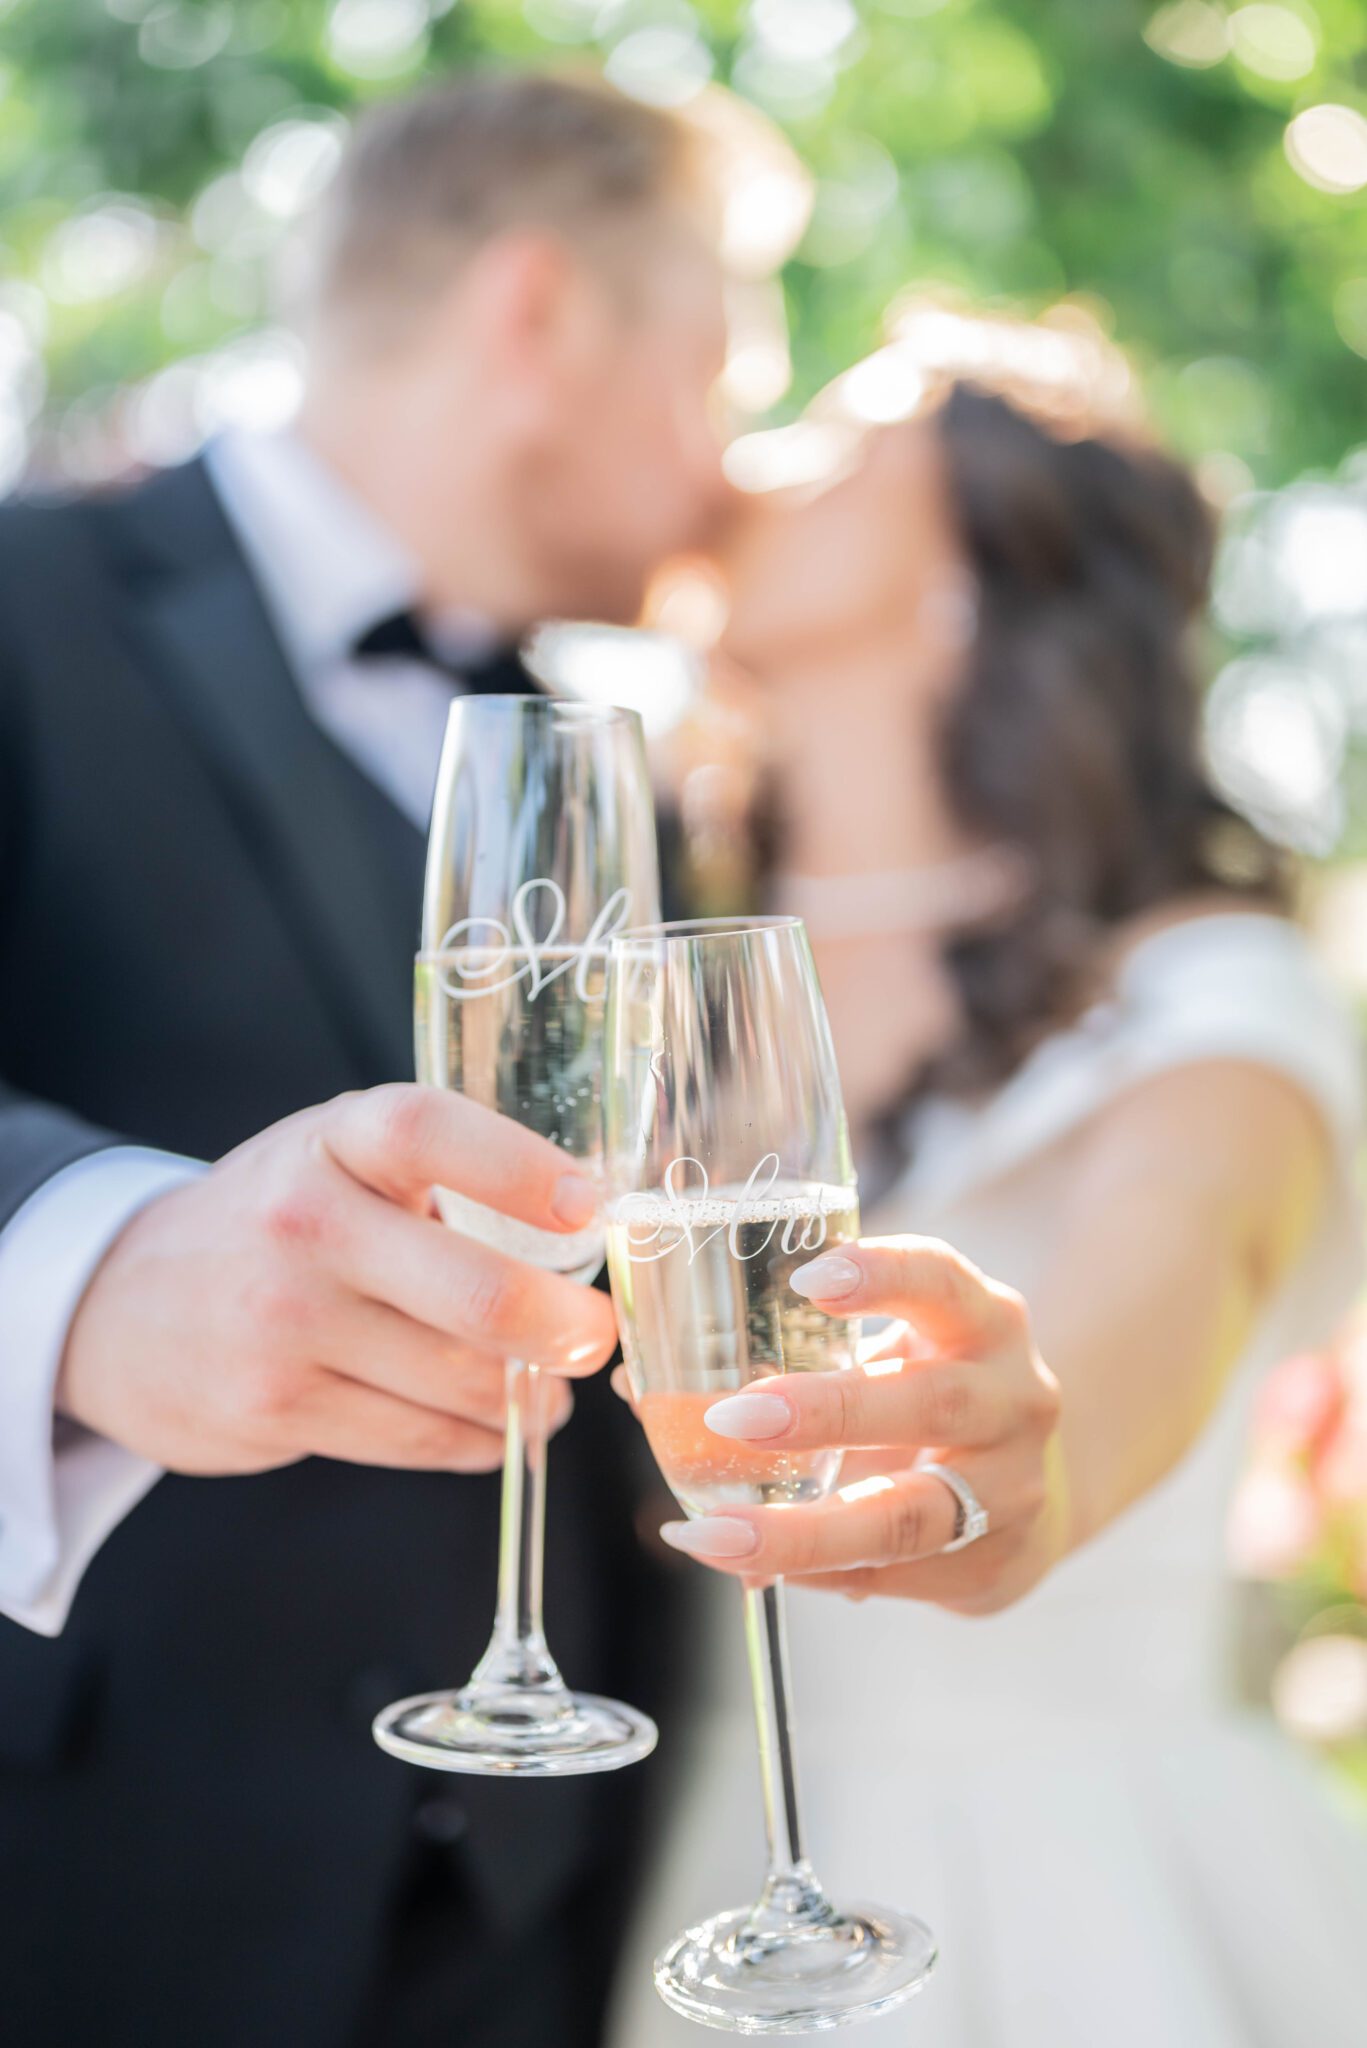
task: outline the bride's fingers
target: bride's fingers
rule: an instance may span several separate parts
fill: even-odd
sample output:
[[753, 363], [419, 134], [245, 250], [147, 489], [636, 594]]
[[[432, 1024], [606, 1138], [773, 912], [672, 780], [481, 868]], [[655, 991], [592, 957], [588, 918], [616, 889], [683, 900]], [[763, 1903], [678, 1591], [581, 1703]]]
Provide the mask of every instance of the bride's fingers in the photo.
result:
[[865, 1450], [845, 1451], [840, 1464], [839, 1475], [842, 1486], [877, 1476], [894, 1476], [911, 1467], [914, 1458], [908, 1452], [890, 1447], [881, 1447]]
[[795, 1291], [830, 1314], [885, 1313], [905, 1318], [923, 1338], [929, 1338], [943, 1355], [957, 1356], [981, 1354], [1021, 1333], [1027, 1326], [1026, 1310], [1018, 1294], [988, 1279], [973, 1264], [947, 1244], [932, 1238], [899, 1237], [864, 1240], [821, 1255], [793, 1273], [790, 1283]]
[[803, 1449], [829, 1446], [917, 1448], [933, 1445], [983, 1447], [1003, 1440], [1017, 1421], [1018, 1394], [1008, 1379], [991, 1365], [959, 1360], [924, 1365], [886, 1359], [870, 1369], [784, 1375], [754, 1382], [739, 1393], [722, 1397], [705, 1411], [704, 1422], [712, 1433], [729, 1439]]
[[[953, 1537], [958, 1513], [957, 1499], [943, 1481], [933, 1475], [911, 1470], [899, 1474], [876, 1476], [847, 1486], [822, 1503], [758, 1508], [736, 1507], [689, 1522], [666, 1524], [661, 1533], [673, 1547], [716, 1568], [749, 1577], [800, 1576], [903, 1563], [936, 1556]], [[995, 1522], [1011, 1520], [1022, 1508], [1008, 1455], [968, 1455], [958, 1462], [964, 1475]]]

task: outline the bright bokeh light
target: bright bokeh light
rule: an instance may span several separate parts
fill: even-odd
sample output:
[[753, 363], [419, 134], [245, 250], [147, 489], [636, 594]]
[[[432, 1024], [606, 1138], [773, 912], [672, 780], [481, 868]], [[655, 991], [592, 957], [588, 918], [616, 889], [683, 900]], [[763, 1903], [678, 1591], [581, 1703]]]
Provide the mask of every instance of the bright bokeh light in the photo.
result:
[[285, 426], [296, 413], [303, 389], [302, 347], [292, 335], [274, 330], [261, 330], [210, 354], [173, 363], [134, 390], [127, 405], [124, 432], [134, 460], [159, 467], [186, 459], [214, 433], [231, 426], [266, 432]]
[[1330, 1745], [1367, 1733], [1367, 1641], [1352, 1635], [1326, 1634], [1304, 1638], [1285, 1656], [1272, 1682], [1272, 1703], [1280, 1723], [1293, 1735], [1311, 1744]]
[[14, 320], [34, 351], [40, 350], [47, 339], [50, 325], [48, 299], [39, 288], [23, 279], [9, 278], [0, 283], [0, 309]]
[[726, 197], [723, 254], [728, 265], [742, 275], [765, 274], [783, 260], [776, 252], [787, 252], [804, 230], [811, 211], [811, 188], [780, 173], [758, 169], [754, 177], [731, 189]]
[[833, 477], [849, 459], [855, 438], [851, 429], [836, 422], [805, 419], [784, 427], [738, 437], [726, 450], [723, 467], [730, 482], [739, 490], [752, 494], [821, 483]]
[[1229, 33], [1235, 58], [1248, 69], [1267, 79], [1290, 82], [1305, 76], [1314, 68], [1318, 53], [1318, 39], [1308, 19], [1284, 5], [1256, 4], [1239, 7], [1229, 19]]
[[13, 403], [9, 395], [0, 390], [0, 494], [11, 491], [21, 479], [28, 459], [29, 439], [27, 428], [21, 412]]
[[648, 624], [702, 654], [711, 650], [719, 639], [729, 617], [730, 603], [727, 587], [716, 566], [698, 559], [672, 563], [654, 579], [647, 601], [645, 616]]
[[346, 123], [339, 115], [323, 111], [305, 118], [295, 116], [270, 126], [255, 138], [242, 161], [241, 190], [265, 213], [284, 222], [301, 214], [322, 192], [338, 167], [346, 134]]
[[264, 330], [227, 346], [203, 360], [195, 397], [195, 417], [204, 436], [228, 426], [238, 426], [257, 431], [271, 431], [286, 425], [294, 416], [303, 394], [303, 349], [295, 337], [282, 331]]
[[859, 17], [851, 0], [752, 0], [748, 24], [752, 35], [776, 56], [800, 64], [833, 59], [858, 31]]
[[685, 118], [702, 136], [723, 206], [722, 256], [729, 270], [740, 279], [768, 278], [792, 254], [811, 218], [814, 188], [811, 174], [780, 130], [764, 114], [727, 90], [708, 86], [689, 103]]
[[397, 74], [414, 67], [425, 54], [430, 13], [426, 0], [334, 0], [326, 32], [327, 47], [335, 63], [356, 77], [379, 78]]
[[191, 232], [200, 246], [211, 254], [245, 262], [268, 254], [279, 240], [280, 222], [265, 212], [248, 193], [241, 172], [233, 171], [221, 175], [204, 188], [195, 201], [190, 212]]
[[166, 466], [186, 459], [200, 446], [204, 436], [195, 418], [195, 400], [200, 366], [191, 358], [167, 366], [129, 393], [124, 405], [123, 432], [129, 455], [136, 462], [152, 466]]
[[782, 289], [775, 279], [734, 282], [727, 293], [728, 354], [720, 385], [722, 398], [733, 411], [750, 416], [762, 414], [778, 403], [790, 387], [792, 372], [785, 303]]
[[0, 290], [0, 495], [13, 488], [21, 476], [28, 456], [31, 426], [41, 410], [46, 386], [31, 309], [26, 313], [22, 295], [12, 286]]
[[1367, 492], [1349, 485], [1313, 482], [1291, 485], [1275, 495], [1253, 498], [1228, 528], [1215, 587], [1215, 615], [1228, 632], [1248, 637], [1271, 636], [1367, 616]]
[[1207, 0], [1175, 0], [1175, 4], [1160, 7], [1144, 28], [1144, 39], [1155, 52], [1170, 62], [1193, 68], [1208, 68], [1221, 62], [1228, 52], [1230, 41], [1229, 23], [1224, 11]]
[[896, 343], [874, 352], [838, 379], [831, 394], [834, 403], [847, 415], [870, 424], [887, 424], [909, 418], [916, 411], [926, 392], [926, 376], [914, 350], [905, 343]]
[[62, 223], [49, 238], [43, 253], [40, 272], [43, 288], [55, 303], [71, 305], [98, 303], [133, 287], [149, 272], [157, 256], [158, 224], [148, 209], [135, 200], [111, 196]]
[[1285, 134], [1285, 151], [1292, 166], [1305, 181], [1328, 194], [1349, 194], [1367, 186], [1367, 119], [1356, 109], [1336, 104], [1322, 104], [1299, 113], [1290, 123]]
[[1275, 565], [1288, 599], [1306, 621], [1351, 617], [1367, 610], [1367, 504], [1336, 491], [1311, 485], [1289, 492], [1282, 515], [1275, 524], [1273, 539]]
[[1282, 1466], [1256, 1465], [1241, 1480], [1232, 1503], [1226, 1531], [1226, 1550], [1232, 1569], [1241, 1576], [1258, 1581], [1277, 1581], [1291, 1576], [1306, 1562], [1321, 1532], [1323, 1518], [1305, 1475]]
[[1340, 781], [1347, 745], [1347, 720], [1342, 700], [1321, 675], [1271, 654], [1247, 655], [1228, 664], [1215, 680], [1204, 705], [1206, 746], [1213, 778], [1224, 795], [1279, 841], [1316, 857], [1330, 854], [1342, 834], [1345, 805]]
[[1031, 321], [966, 312], [937, 301], [913, 296], [894, 307], [889, 322], [892, 339], [925, 375], [973, 377], [976, 373], [995, 385], [1014, 390], [1041, 409], [1065, 416], [1072, 414], [1126, 416], [1134, 405], [1134, 379], [1125, 356], [1108, 341], [1092, 312], [1068, 302]]
[[782, 399], [791, 384], [792, 368], [789, 350], [785, 338], [760, 336], [731, 347], [721, 379], [722, 396], [735, 410], [743, 414], [758, 415], [768, 411]]
[[577, 698], [638, 711], [648, 734], [662, 734], [675, 725], [695, 698], [701, 678], [698, 658], [677, 640], [667, 634], [567, 622], [544, 626], [534, 635], [527, 649], [528, 666], [547, 686]]
[[638, 28], [621, 39], [611, 51], [604, 66], [606, 77], [623, 91], [650, 104], [665, 107], [684, 106], [702, 90], [711, 76], [713, 65], [710, 50], [694, 28], [665, 25]]

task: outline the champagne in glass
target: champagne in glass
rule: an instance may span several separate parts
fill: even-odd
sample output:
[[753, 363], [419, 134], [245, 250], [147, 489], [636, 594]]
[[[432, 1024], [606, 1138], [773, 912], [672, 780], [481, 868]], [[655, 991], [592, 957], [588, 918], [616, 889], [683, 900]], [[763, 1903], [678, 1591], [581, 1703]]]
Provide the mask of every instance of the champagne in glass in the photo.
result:
[[[458, 1090], [563, 1147], [591, 1172], [600, 1173], [603, 1005], [608, 939], [628, 921], [658, 915], [658, 872], [654, 820], [640, 720], [628, 711], [548, 699], [481, 696], [452, 708], [436, 789], [415, 987], [416, 1064], [420, 1081]], [[397, 1702], [374, 1721], [375, 1740], [390, 1753], [431, 1768], [487, 1774], [569, 1774], [616, 1769], [650, 1754], [657, 1739], [653, 1722], [628, 1705], [569, 1691], [547, 1646], [541, 1614], [546, 1442], [537, 1362], [510, 1361], [496, 1621], [489, 1648], [466, 1687]], [[601, 1223], [569, 1235], [539, 1230], [446, 1189], [435, 1189], [438, 1211], [451, 1228], [528, 1263], [590, 1282], [604, 1260]]]
[[824, 1317], [790, 1289], [791, 1274], [820, 1246], [829, 1247], [858, 1238], [858, 1200], [852, 1189], [814, 1185], [808, 1188], [771, 1189], [763, 1198], [741, 1187], [719, 1189], [703, 1199], [634, 1193], [618, 1199], [609, 1215], [608, 1254], [628, 1370], [640, 1387], [639, 1414], [654, 1456], [672, 1491], [690, 1513], [699, 1514], [733, 1505], [815, 1500], [833, 1487], [840, 1465], [839, 1451], [785, 1452], [775, 1447], [722, 1439], [705, 1428], [703, 1417], [711, 1403], [753, 1378], [780, 1371], [829, 1370], [854, 1362], [857, 1320]]
[[[821, 1315], [791, 1290], [796, 1267], [859, 1234], [857, 1195], [829, 1030], [805, 931], [797, 918], [695, 922], [621, 934], [612, 944], [609, 969], [605, 1111], [609, 1190], [608, 1257], [634, 1399], [663, 1473], [690, 1517], [730, 1505], [817, 1501], [836, 1484], [840, 1455], [711, 1438], [703, 1418], [712, 1401], [762, 1376], [855, 1368], [856, 1321]], [[781, 1582], [745, 1586], [744, 1601], [768, 1840], [768, 1870], [757, 1902], [723, 1912], [678, 1936], [655, 1961], [655, 1985], [667, 2004], [700, 2023], [744, 2034], [817, 2032], [893, 2009], [922, 1987], [936, 1959], [935, 1941], [921, 1921], [878, 1905], [835, 1906], [817, 1881], [802, 1838]]]
[[[526, 954], [483, 947], [419, 956], [415, 979], [416, 1064], [419, 1080], [461, 1092], [528, 1125], [582, 1161], [595, 1162], [600, 1151], [604, 950], [581, 956], [565, 950], [537, 956], [534, 969]], [[588, 1281], [603, 1264], [603, 1227], [598, 1221], [572, 1234], [545, 1231], [488, 1208], [452, 1190], [437, 1189], [438, 1211], [449, 1226], [526, 1262]]]

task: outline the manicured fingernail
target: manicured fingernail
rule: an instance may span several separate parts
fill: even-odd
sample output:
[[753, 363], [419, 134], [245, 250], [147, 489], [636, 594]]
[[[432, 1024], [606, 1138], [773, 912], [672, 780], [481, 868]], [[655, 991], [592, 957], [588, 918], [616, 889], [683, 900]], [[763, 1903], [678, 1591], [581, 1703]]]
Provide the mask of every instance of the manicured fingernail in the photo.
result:
[[863, 1279], [861, 1268], [850, 1259], [838, 1256], [824, 1256], [800, 1268], [791, 1276], [790, 1284], [794, 1292], [810, 1300], [837, 1300], [853, 1292]]
[[758, 1538], [750, 1524], [735, 1518], [712, 1516], [698, 1521], [670, 1522], [661, 1526], [661, 1538], [672, 1547], [688, 1555], [703, 1559], [726, 1559], [746, 1556], [758, 1549]]
[[595, 1366], [604, 1359], [604, 1348], [601, 1342], [589, 1340], [562, 1340], [558, 1356], [553, 1356], [547, 1362], [553, 1369], [577, 1371], [587, 1366]]
[[594, 1219], [599, 1207], [599, 1192], [593, 1181], [583, 1176], [571, 1173], [563, 1176], [557, 1183], [551, 1202], [551, 1213], [555, 1220], [567, 1228], [576, 1229], [585, 1227]]
[[740, 1393], [717, 1401], [705, 1411], [703, 1420], [707, 1428], [720, 1436], [747, 1441], [771, 1439], [783, 1435], [793, 1424], [794, 1412], [789, 1401], [781, 1395], [762, 1393]]

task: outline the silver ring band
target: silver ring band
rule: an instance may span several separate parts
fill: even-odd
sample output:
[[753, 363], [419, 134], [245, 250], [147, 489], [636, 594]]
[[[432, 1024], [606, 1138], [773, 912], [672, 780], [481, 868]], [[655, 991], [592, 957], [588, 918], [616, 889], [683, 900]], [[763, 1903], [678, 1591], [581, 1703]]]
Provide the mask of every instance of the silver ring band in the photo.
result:
[[949, 1554], [963, 1549], [986, 1534], [990, 1525], [989, 1514], [967, 1480], [954, 1468], [928, 1460], [917, 1464], [917, 1470], [940, 1479], [954, 1496], [956, 1503], [956, 1516], [953, 1536], [941, 1548], [940, 1554]]

